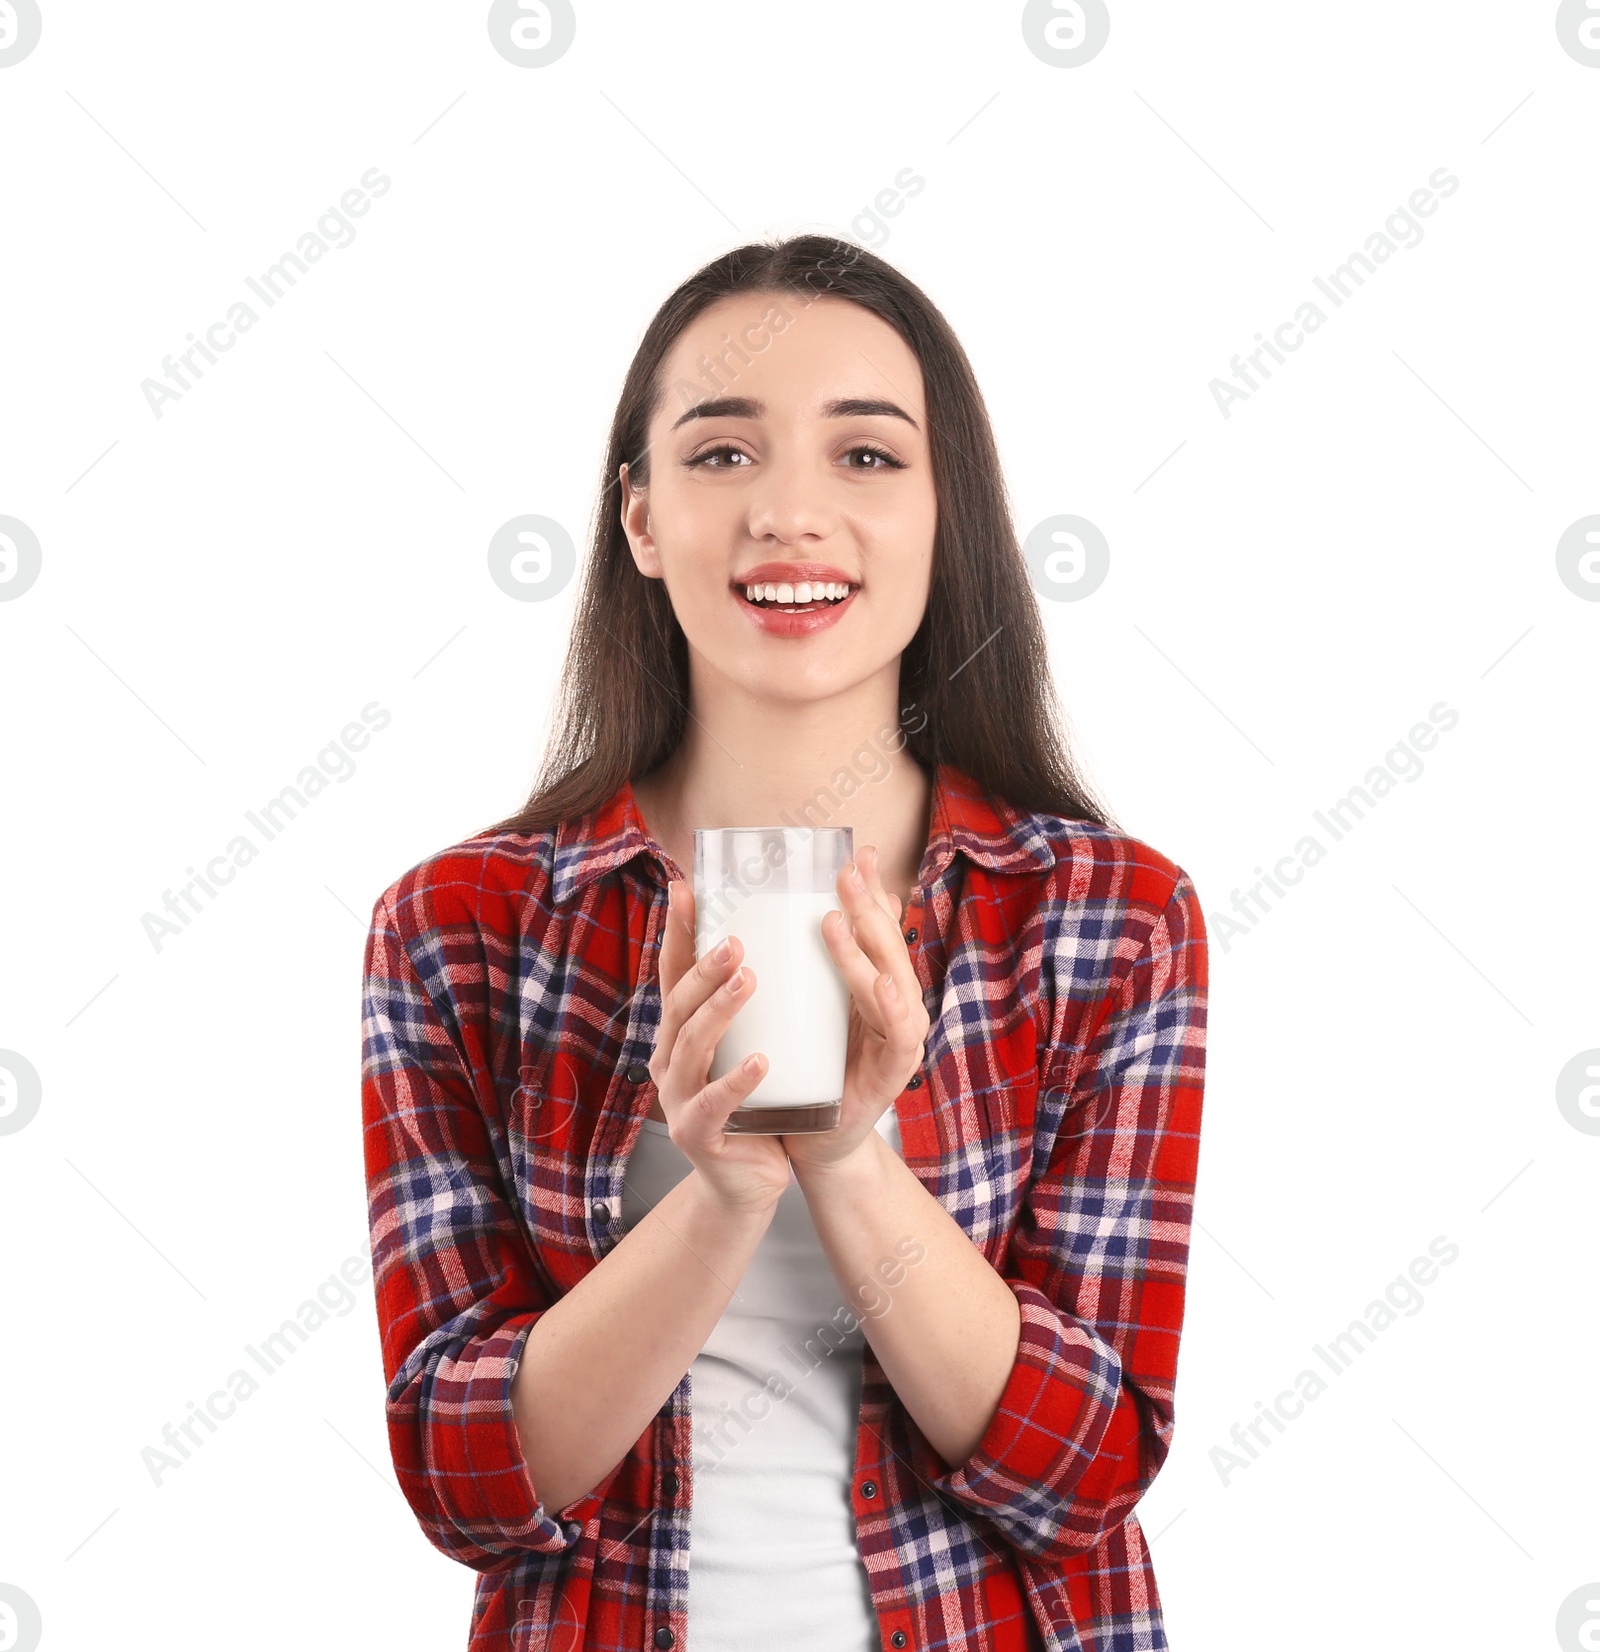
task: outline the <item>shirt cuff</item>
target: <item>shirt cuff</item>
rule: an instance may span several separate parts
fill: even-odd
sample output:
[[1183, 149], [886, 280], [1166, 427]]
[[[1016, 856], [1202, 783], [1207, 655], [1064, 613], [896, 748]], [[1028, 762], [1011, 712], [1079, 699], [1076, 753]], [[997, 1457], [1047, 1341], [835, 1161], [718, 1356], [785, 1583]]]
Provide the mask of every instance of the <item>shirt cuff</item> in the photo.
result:
[[432, 1375], [424, 1411], [434, 1413], [425, 1434], [424, 1478], [438, 1519], [458, 1536], [451, 1538], [441, 1528], [442, 1548], [476, 1566], [503, 1565], [528, 1552], [558, 1553], [574, 1545], [600, 1500], [590, 1493], [551, 1513], [536, 1496], [514, 1417], [511, 1391], [526, 1341], [537, 1318], [537, 1314], [509, 1322], [455, 1354], [442, 1355]]
[[1070, 1523], [1072, 1489], [1092, 1463], [1116, 1408], [1122, 1376], [1117, 1355], [1081, 1324], [1063, 1315], [1045, 1294], [1024, 1280], [1005, 1280], [1019, 1301], [1021, 1323], [1017, 1355], [993, 1417], [971, 1456], [956, 1466], [947, 1465], [907, 1412], [912, 1449], [911, 1467], [933, 1490], [988, 1518], [1018, 1547], [1035, 1556], [1059, 1551], [1063, 1526]]

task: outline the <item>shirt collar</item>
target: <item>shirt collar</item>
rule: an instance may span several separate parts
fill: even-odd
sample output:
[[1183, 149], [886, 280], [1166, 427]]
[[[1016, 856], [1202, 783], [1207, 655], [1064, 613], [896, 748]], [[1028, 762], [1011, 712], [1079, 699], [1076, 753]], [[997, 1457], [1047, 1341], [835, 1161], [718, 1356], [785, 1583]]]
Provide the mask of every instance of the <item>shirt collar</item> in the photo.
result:
[[[940, 762], [935, 768], [930, 825], [931, 881], [938, 882], [958, 850], [975, 863], [997, 872], [1023, 874], [1044, 870], [1055, 863], [1056, 853], [1037, 816], [1019, 811], [952, 765]], [[624, 782], [603, 805], [586, 815], [560, 823], [556, 829], [552, 896], [557, 905], [572, 900], [594, 879], [618, 869], [641, 853], [651, 862], [654, 878], [664, 886], [669, 880], [669, 858], [648, 830], [634, 798], [631, 782]], [[692, 877], [692, 867], [681, 867], [681, 874]]]

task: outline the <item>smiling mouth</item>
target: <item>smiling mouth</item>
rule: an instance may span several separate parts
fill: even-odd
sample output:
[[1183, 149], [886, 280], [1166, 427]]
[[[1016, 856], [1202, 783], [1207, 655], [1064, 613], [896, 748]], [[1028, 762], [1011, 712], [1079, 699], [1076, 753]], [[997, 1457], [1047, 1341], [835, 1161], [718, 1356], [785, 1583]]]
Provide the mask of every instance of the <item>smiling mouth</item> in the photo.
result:
[[[834, 582], [820, 582], [811, 586], [803, 582], [798, 586], [766, 582], [761, 584], [733, 587], [752, 606], [787, 613], [811, 612], [835, 606], [846, 600], [860, 588], [856, 585]], [[800, 596], [803, 591], [806, 595], [803, 601]]]

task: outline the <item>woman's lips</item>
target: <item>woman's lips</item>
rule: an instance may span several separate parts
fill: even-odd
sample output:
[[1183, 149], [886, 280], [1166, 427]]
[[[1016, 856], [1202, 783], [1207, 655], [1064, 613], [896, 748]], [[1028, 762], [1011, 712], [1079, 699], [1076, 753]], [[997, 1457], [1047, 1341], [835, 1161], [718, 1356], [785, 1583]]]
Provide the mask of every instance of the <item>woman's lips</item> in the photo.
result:
[[787, 612], [775, 607], [762, 607], [747, 601], [742, 587], [729, 587], [732, 597], [757, 628], [771, 636], [802, 637], [827, 628], [837, 622], [852, 605], [859, 590], [859, 586], [842, 600], [807, 611]]

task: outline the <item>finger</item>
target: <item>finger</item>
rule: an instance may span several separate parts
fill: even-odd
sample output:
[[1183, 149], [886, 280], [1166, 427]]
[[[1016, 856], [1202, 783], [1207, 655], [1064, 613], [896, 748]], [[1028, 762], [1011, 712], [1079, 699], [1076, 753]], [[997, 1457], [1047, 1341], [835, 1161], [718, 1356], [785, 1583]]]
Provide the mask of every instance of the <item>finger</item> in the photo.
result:
[[869, 844], [861, 852], [860, 867], [863, 878], [872, 897], [890, 916], [898, 921], [898, 898], [889, 895], [882, 882], [878, 846]]
[[[927, 1018], [919, 987], [901, 943], [903, 967], [881, 968], [851, 934], [848, 923], [832, 914], [824, 924], [824, 938], [866, 1023], [898, 1051], [920, 1042], [922, 1033], [915, 1030], [918, 1022]], [[893, 982], [896, 990], [890, 994], [881, 983], [886, 974]], [[887, 915], [875, 910], [876, 920], [887, 925]]]
[[877, 844], [872, 845], [872, 871], [867, 879], [867, 887], [880, 896], [888, 909], [888, 914], [896, 923], [900, 922], [900, 898], [883, 887], [883, 869], [878, 864]]
[[745, 1101], [764, 1076], [768, 1065], [766, 1055], [757, 1052], [719, 1079], [705, 1085], [694, 1098], [686, 1115], [691, 1121], [691, 1128], [698, 1131], [697, 1139], [713, 1140], [722, 1137], [726, 1120], [736, 1108]]
[[737, 1013], [754, 994], [757, 984], [754, 971], [745, 966], [738, 968], [711, 991], [687, 1019], [678, 1034], [672, 1059], [679, 1095], [691, 1095], [706, 1085], [712, 1057]]
[[928, 1028], [928, 1018], [920, 1000], [908, 1003], [888, 973], [863, 969], [851, 988], [859, 1004], [862, 994], [870, 994], [872, 1009], [858, 1011], [876, 1035], [876, 1044], [863, 1052], [873, 1073], [889, 1069], [910, 1071], [920, 1057]]
[[[738, 937], [729, 937], [729, 957], [718, 961], [712, 948], [704, 958], [695, 958], [693, 893], [681, 879], [668, 885], [672, 910], [662, 944], [661, 987], [661, 1015], [655, 1052], [649, 1066], [659, 1089], [682, 1029], [702, 1005], [739, 966], [744, 955]], [[703, 1071], [692, 1086], [696, 1088], [705, 1081]]]
[[920, 998], [920, 989], [897, 918], [880, 905], [872, 894], [851, 887], [848, 867], [840, 874], [841, 903], [848, 921], [847, 931], [875, 968], [893, 975], [903, 994]]
[[886, 1040], [892, 1050], [907, 1048], [914, 1044], [920, 1046], [926, 1030], [925, 1026], [919, 1031], [913, 1031], [917, 1024], [916, 1010], [906, 1000], [891, 974], [880, 971], [874, 978], [874, 989], [881, 1004], [885, 1022]]
[[887, 912], [898, 930], [902, 913], [902, 903], [899, 896], [888, 891], [882, 881], [879, 855], [877, 845], [869, 846], [869, 861], [864, 874], [869, 890]]

